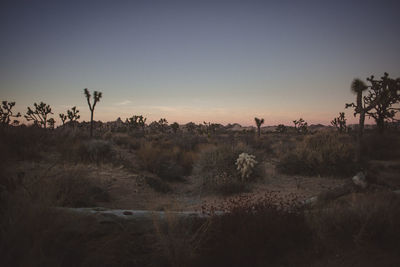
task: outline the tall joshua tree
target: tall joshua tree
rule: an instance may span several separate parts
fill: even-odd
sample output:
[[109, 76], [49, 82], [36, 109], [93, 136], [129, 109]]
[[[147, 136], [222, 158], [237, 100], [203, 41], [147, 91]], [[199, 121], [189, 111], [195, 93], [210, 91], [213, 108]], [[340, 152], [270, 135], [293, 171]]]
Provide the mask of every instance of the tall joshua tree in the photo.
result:
[[264, 124], [264, 119], [262, 118], [260, 119], [256, 117], [254, 118], [257, 128], [258, 137], [260, 137], [261, 133], [261, 125]]
[[93, 135], [93, 124], [94, 110], [97, 103], [98, 101], [99, 103], [101, 96], [102, 98], [102, 93], [97, 91], [94, 91], [93, 100], [93, 105], [90, 100], [91, 96], [91, 95], [88, 89], [86, 87], [84, 90], [84, 93], [86, 97], [89, 108], [91, 112], [90, 131], [90, 137], [94, 136]]
[[368, 86], [361, 80], [357, 78], [356, 77], [351, 84], [351, 91], [356, 94], [356, 104], [354, 103], [346, 104], [345, 108], [353, 107], [355, 112], [354, 111], [354, 115], [355, 117], [358, 113], [359, 115], [359, 121], [357, 137], [357, 162], [361, 163], [361, 140], [363, 133], [364, 129], [365, 117], [366, 113], [374, 107], [372, 105], [366, 106], [364, 105], [363, 96], [363, 92], [367, 90], [368, 90]]
[[356, 104], [352, 103], [348, 104], [346, 104], [346, 108], [353, 107], [355, 112], [354, 115], [355, 117], [358, 113], [359, 115], [358, 137], [360, 140], [363, 134], [365, 120], [365, 116], [367, 111], [363, 104], [363, 92], [367, 90], [369, 88], [368, 87], [365, 83], [365, 82], [357, 78], [352, 81], [351, 86], [351, 91], [356, 94]]

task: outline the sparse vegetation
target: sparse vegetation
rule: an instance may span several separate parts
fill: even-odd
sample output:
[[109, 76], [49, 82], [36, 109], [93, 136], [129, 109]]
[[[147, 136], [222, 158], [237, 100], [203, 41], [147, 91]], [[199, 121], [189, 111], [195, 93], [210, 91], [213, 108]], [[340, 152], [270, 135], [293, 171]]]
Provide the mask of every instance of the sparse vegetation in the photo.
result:
[[[120, 118], [113, 122], [93, 122], [94, 109], [102, 94], [95, 91], [92, 104], [89, 90], [84, 90], [91, 113], [90, 136], [88, 132], [88, 123], [77, 121], [80, 117], [75, 106], [65, 114], [59, 114], [63, 127], [55, 127], [50, 106], [42, 102], [27, 110], [26, 120], [35, 122], [33, 126], [18, 125], [10, 120], [20, 117], [11, 111], [16, 103], [4, 101], [1, 113], [0, 150], [0, 255], [7, 266], [23, 265], [48, 266], [84, 265], [171, 266], [325, 266], [327, 262], [336, 261], [338, 255], [365, 257], [367, 248], [389, 256], [388, 265], [399, 262], [400, 234], [396, 227], [400, 222], [400, 216], [396, 208], [399, 204], [399, 196], [391, 191], [400, 188], [397, 177], [400, 141], [397, 128], [393, 127], [380, 134], [361, 125], [366, 116], [378, 116], [383, 109], [392, 114], [395, 102], [378, 103], [371, 92], [392, 92], [399, 85], [386, 75], [380, 80], [368, 79], [376, 88], [363, 98], [362, 93], [369, 89], [361, 81], [354, 81], [352, 87], [357, 94], [357, 104], [349, 104], [360, 116], [358, 140], [347, 129], [344, 112], [330, 123], [337, 128], [310, 125], [301, 118], [294, 121], [295, 128], [279, 124], [272, 133], [267, 126], [261, 136], [261, 127], [265, 120], [256, 118], [257, 136], [254, 127], [244, 128], [237, 124], [225, 126], [210, 122], [181, 124], [171, 123], [164, 118], [147, 125], [143, 115], [135, 115], [123, 122]], [[140, 209], [167, 210], [160, 221], [151, 223], [120, 219], [112, 214], [106, 216], [78, 214], [76, 208], [103, 206], [110, 208], [136, 207]], [[352, 188], [353, 194], [309, 204], [310, 197], [333, 185], [347, 185], [344, 179], [354, 176], [361, 169], [365, 170], [366, 188]], [[202, 210], [201, 216], [180, 217], [168, 212], [166, 201], [179, 200], [183, 210]], [[373, 259], [362, 261], [369, 264], [383, 263]], [[125, 216], [135, 216], [134, 211], [123, 211]], [[96, 123], [96, 137], [92, 138], [94, 123]], [[357, 152], [363, 154], [363, 162], [358, 159]], [[365, 109], [372, 103], [376, 104], [372, 109]], [[342, 248], [357, 251], [352, 254]], [[284, 192], [271, 191], [270, 187]], [[384, 120], [394, 119], [388, 115]]]
[[295, 150], [287, 151], [281, 155], [280, 161], [278, 164], [278, 168], [281, 172], [291, 174], [316, 175], [339, 175], [348, 176], [354, 174], [357, 166], [355, 160], [355, 149], [351, 141], [351, 138], [347, 136], [343, 136], [333, 133], [319, 133], [307, 136], [300, 142], [296, 144]]

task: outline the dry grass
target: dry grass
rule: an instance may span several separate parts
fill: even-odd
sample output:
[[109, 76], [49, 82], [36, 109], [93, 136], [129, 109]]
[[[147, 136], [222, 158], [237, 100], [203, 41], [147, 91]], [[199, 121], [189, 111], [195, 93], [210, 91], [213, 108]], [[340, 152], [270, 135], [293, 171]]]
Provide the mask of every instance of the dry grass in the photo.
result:
[[354, 175], [357, 167], [355, 161], [355, 147], [350, 136], [327, 132], [323, 132], [312, 135], [305, 136], [304, 139], [297, 143], [294, 149], [290, 151], [285, 151], [281, 153], [278, 168], [282, 173], [292, 174], [315, 175], [320, 175], [347, 176]]

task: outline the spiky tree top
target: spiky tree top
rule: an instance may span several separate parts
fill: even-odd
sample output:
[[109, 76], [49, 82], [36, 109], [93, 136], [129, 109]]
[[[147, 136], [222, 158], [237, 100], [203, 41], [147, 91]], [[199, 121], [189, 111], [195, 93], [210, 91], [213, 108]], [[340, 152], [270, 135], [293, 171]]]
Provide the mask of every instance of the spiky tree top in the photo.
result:
[[65, 114], [61, 113], [60, 112], [59, 116], [61, 120], [63, 125], [64, 125], [66, 120], [67, 120], [67, 116]]
[[260, 119], [256, 117], [257, 118], [254, 118], [256, 124], [258, 128], [261, 127], [262, 124], [264, 124], [264, 119], [262, 118]]
[[80, 115], [78, 115], [79, 111], [80, 110], [77, 110], [76, 106], [75, 106], [70, 109], [72, 110], [67, 110], [68, 118], [71, 122], [73, 122], [77, 121], [80, 117]]
[[[10, 124], [11, 120], [11, 118], [17, 118], [21, 116], [21, 115], [18, 111], [18, 113], [14, 115], [12, 109], [15, 105], [15, 102], [2, 101], [2, 105], [0, 107], [0, 122], [2, 125], [6, 125]], [[18, 120], [14, 120], [15, 123]]]
[[361, 112], [363, 108], [362, 97], [362, 93], [368, 89], [368, 87], [365, 83], [365, 82], [360, 79], [357, 78], [353, 80], [351, 84], [351, 91], [357, 95], [356, 102], [356, 104], [352, 103], [350, 104], [346, 104], [346, 108], [350, 107], [354, 107], [355, 109], [355, 113], [354, 115]]
[[90, 97], [91, 99], [91, 95], [88, 89], [86, 87], [84, 90], [84, 93], [86, 97], [89, 108], [92, 112], [93, 112], [96, 105], [100, 100], [102, 96], [102, 93], [97, 91], [94, 91], [93, 100], [93, 104], [91, 104]]
[[34, 104], [34, 110], [29, 107], [27, 107], [28, 111], [27, 109], [26, 115], [24, 115], [27, 121], [34, 121], [35, 124], [43, 127], [46, 128], [47, 124], [47, 117], [49, 114], [53, 114], [50, 105], [45, 104], [44, 102], [40, 102], [39, 104], [35, 103]]

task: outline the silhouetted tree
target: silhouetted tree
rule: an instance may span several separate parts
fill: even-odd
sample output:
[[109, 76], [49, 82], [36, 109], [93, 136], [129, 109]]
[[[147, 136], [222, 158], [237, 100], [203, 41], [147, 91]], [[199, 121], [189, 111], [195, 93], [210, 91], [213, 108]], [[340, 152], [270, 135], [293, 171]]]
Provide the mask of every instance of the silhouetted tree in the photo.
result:
[[95, 107], [97, 103], [98, 102], [99, 102], [102, 96], [102, 93], [97, 91], [94, 91], [93, 100], [93, 104], [91, 104], [90, 97], [91, 99], [91, 95], [87, 88], [85, 88], [84, 91], [84, 93], [86, 97], [89, 108], [91, 112], [90, 131], [90, 137], [94, 136], [93, 135], [93, 120]]
[[24, 115], [27, 121], [33, 121], [35, 125], [45, 128], [47, 127], [48, 117], [49, 114], [53, 114], [51, 110], [51, 107], [43, 102], [38, 103], [40, 104], [34, 103], [34, 110], [29, 107], [27, 107], [28, 111], [27, 109], [26, 115]]
[[189, 133], [194, 133], [194, 132], [196, 128], [196, 124], [192, 122], [190, 122], [185, 125], [185, 126]]
[[48, 123], [49, 129], [54, 129], [55, 128], [55, 124], [56, 120], [55, 122], [54, 118], [50, 118], [49, 120], [48, 118]]
[[261, 133], [261, 125], [264, 124], [264, 119], [262, 118], [260, 119], [256, 117], [254, 118], [257, 128], [258, 137], [260, 137]]
[[75, 122], [80, 118], [79, 111], [80, 110], [77, 110], [76, 106], [75, 106], [70, 109], [72, 110], [67, 110], [67, 115], [70, 122]]
[[158, 122], [158, 127], [161, 132], [165, 132], [168, 126], [168, 121], [164, 118], [160, 118]]
[[[8, 125], [11, 123], [11, 119], [21, 117], [21, 114], [18, 112], [17, 114], [13, 114], [12, 108], [15, 106], [15, 102], [2, 101], [2, 105], [0, 107], [0, 124], [3, 126]], [[14, 124], [18, 124], [19, 122], [18, 120], [14, 120], [13, 123]]]
[[389, 74], [384, 72], [384, 76], [379, 80], [375, 80], [373, 75], [366, 79], [371, 85], [367, 95], [364, 98], [364, 106], [373, 106], [372, 110], [366, 111], [367, 115], [375, 120], [379, 133], [384, 133], [385, 124], [387, 120], [395, 121], [395, 114], [399, 111], [399, 107], [394, 106], [399, 103], [400, 99], [400, 78], [396, 79], [389, 78]]
[[66, 120], [67, 120], [67, 116], [65, 114], [61, 113], [60, 112], [59, 116], [62, 122], [62, 125], [64, 125]]
[[129, 129], [135, 129], [142, 128], [143, 131], [144, 129], [146, 120], [148, 119], [146, 118], [141, 115], [133, 115], [131, 118], [127, 118], [126, 121], [127, 124]]
[[345, 113], [344, 112], [340, 112], [338, 117], [334, 118], [331, 122], [331, 125], [335, 127], [341, 133], [347, 130], [345, 115]]
[[304, 119], [300, 118], [299, 120], [294, 120], [293, 122], [295, 126], [295, 128], [298, 133], [307, 134], [308, 132], [308, 124]]
[[170, 125], [170, 126], [174, 133], [176, 134], [179, 128], [179, 124], [176, 122], [175, 122]]
[[358, 136], [358, 138], [360, 141], [363, 134], [364, 125], [365, 121], [365, 116], [367, 111], [373, 108], [374, 107], [364, 107], [363, 103], [363, 99], [362, 95], [364, 91], [368, 90], [368, 86], [362, 80], [358, 79], [354, 79], [351, 84], [351, 91], [356, 94], [356, 104], [354, 103], [346, 104], [345, 106], [346, 108], [353, 107], [354, 109], [354, 116], [359, 115]]

